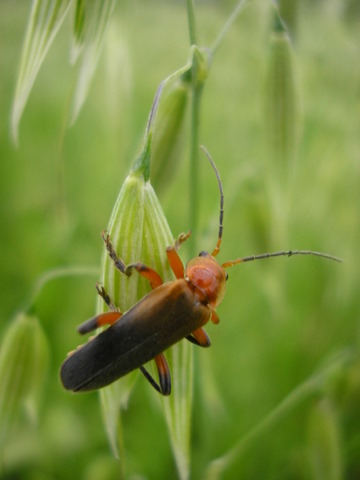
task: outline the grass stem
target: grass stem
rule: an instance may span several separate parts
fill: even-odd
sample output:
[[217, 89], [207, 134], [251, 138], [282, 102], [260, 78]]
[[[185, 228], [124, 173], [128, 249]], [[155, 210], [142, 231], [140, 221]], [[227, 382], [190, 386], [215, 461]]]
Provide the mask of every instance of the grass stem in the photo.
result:
[[195, 17], [194, 1], [192, 0], [187, 0], [188, 23], [189, 30], [190, 46], [198, 44], [197, 43], [197, 33]]
[[55, 268], [45, 272], [40, 275], [34, 285], [33, 290], [28, 301], [24, 310], [31, 311], [37, 299], [41, 293], [44, 287], [51, 281], [60, 278], [64, 277], [85, 276], [99, 276], [99, 268], [90, 266], [80, 266], [78, 267], [65, 267]]
[[236, 461], [241, 457], [244, 453], [253, 443], [262, 438], [279, 422], [288, 414], [301, 404], [305, 400], [315, 394], [321, 393], [324, 389], [324, 385], [340, 370], [348, 364], [354, 359], [354, 352], [349, 349], [344, 349], [326, 365], [321, 369], [317, 371], [301, 384], [297, 387], [287, 396], [266, 416], [253, 428], [240, 439], [238, 443], [225, 454], [211, 462], [208, 468], [206, 478], [208, 480], [214, 480], [218, 478], [222, 478], [223, 473]]

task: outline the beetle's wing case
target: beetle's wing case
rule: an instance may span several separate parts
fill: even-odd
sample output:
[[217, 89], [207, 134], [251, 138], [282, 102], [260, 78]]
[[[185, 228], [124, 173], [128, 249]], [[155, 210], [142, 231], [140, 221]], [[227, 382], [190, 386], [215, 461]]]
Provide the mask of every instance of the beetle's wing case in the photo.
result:
[[161, 285], [142, 299], [114, 324], [73, 353], [66, 359], [61, 368], [61, 378], [65, 388], [74, 391], [88, 391], [103, 387], [146, 363], [175, 343], [189, 335], [193, 331], [202, 326], [209, 320], [211, 313], [210, 308], [200, 303], [184, 278]]

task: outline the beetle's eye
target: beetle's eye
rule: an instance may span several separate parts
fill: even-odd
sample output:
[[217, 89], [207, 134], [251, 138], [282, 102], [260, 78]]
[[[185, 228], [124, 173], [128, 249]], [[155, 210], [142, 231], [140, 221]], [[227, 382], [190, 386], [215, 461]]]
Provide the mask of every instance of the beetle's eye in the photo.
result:
[[199, 256], [207, 256], [208, 254], [209, 253], [205, 251], [201, 251], [199, 254]]
[[226, 271], [225, 280], [227, 281], [229, 277], [228, 273]]

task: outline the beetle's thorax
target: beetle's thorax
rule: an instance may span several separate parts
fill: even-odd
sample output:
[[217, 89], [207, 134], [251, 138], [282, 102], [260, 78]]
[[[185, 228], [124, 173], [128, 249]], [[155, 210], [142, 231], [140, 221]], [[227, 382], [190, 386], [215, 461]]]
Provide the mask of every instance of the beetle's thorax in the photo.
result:
[[196, 257], [187, 263], [185, 277], [189, 284], [199, 295], [203, 303], [209, 304], [211, 307], [216, 308], [221, 302], [225, 293], [225, 287], [226, 275], [225, 271], [211, 255], [207, 254]]

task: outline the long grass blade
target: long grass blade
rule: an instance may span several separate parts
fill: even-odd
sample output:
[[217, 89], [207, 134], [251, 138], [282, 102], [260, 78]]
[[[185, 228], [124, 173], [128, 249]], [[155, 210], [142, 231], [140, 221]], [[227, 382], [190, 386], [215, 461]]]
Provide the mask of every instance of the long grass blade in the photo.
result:
[[[74, 94], [70, 116], [70, 125], [74, 124], [85, 101], [97, 66], [104, 38], [108, 28], [116, 0], [96, 2], [93, 7], [89, 12], [90, 17], [85, 28], [84, 37], [84, 42], [80, 65]], [[73, 43], [72, 60], [76, 59], [81, 48], [82, 38], [79, 39], [75, 29]]]
[[18, 130], [20, 121], [30, 93], [40, 68], [49, 49], [66, 15], [72, 0], [34, 0], [30, 14], [21, 58], [11, 117], [11, 133], [15, 143], [18, 141]]

